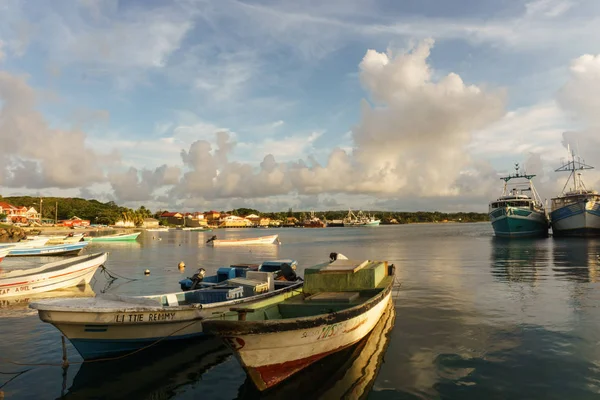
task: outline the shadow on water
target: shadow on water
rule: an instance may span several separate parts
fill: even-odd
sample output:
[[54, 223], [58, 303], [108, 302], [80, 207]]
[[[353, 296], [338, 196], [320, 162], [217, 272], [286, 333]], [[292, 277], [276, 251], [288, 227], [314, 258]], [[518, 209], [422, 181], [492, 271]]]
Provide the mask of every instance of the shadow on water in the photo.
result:
[[395, 317], [395, 310], [391, 302], [381, 319], [368, 336], [353, 346], [333, 354], [314, 364], [271, 390], [262, 393], [257, 390], [251, 380], [247, 378], [244, 384], [239, 388], [238, 399], [284, 399], [288, 400], [299, 399], [364, 399], [368, 396], [379, 370], [390, 339], [390, 333], [394, 325]]
[[559, 279], [583, 282], [598, 282], [600, 279], [600, 262], [598, 254], [600, 254], [600, 239], [594, 238], [553, 238], [554, 247], [553, 252], [554, 264], [553, 269], [555, 276]]
[[88, 363], [82, 365], [73, 380], [72, 384], [66, 394], [59, 399], [140, 399], [151, 398], [155, 399], [172, 398], [176, 393], [177, 389], [200, 380], [202, 375], [211, 368], [221, 363], [231, 356], [230, 352], [217, 337], [205, 339], [181, 341], [156, 345], [152, 348], [120, 360]]
[[549, 240], [544, 238], [538, 239], [508, 239], [493, 237], [491, 244], [491, 250], [490, 263], [493, 277], [500, 282], [517, 282], [534, 283], [540, 279], [545, 279], [547, 269], [551, 261], [551, 256], [549, 248]]

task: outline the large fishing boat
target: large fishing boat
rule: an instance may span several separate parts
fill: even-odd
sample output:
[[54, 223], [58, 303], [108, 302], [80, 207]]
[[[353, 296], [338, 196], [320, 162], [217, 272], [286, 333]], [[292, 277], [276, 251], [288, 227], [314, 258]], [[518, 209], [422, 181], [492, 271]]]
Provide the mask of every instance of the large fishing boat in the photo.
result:
[[[600, 236], [600, 196], [597, 191], [593, 190], [587, 189], [583, 182], [580, 171], [594, 168], [582, 162], [579, 158], [575, 159], [574, 153], [570, 152], [570, 159], [563, 165], [554, 171], [559, 172], [564, 172], [569, 171], [570, 175], [562, 190], [562, 194], [552, 199], [552, 206], [550, 216], [553, 236]], [[572, 183], [573, 187], [567, 189], [567, 186]]]
[[[536, 176], [519, 172], [519, 164], [515, 164], [515, 174], [509, 175], [501, 178], [504, 182], [502, 195], [496, 200], [489, 203], [489, 217], [493, 227], [496, 236], [501, 237], [544, 237], [548, 235], [549, 223], [549, 219], [541, 199], [532, 182], [532, 178]], [[511, 181], [511, 187], [508, 186]]]

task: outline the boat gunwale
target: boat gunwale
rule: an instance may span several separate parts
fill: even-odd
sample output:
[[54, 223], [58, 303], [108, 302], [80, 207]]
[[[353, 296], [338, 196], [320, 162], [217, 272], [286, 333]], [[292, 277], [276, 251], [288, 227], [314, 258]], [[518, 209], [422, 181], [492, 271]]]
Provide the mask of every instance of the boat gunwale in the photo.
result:
[[274, 333], [297, 330], [312, 328], [323, 325], [328, 325], [353, 318], [366, 312], [384, 300], [387, 295], [391, 292], [395, 281], [395, 269], [394, 273], [385, 277], [390, 279], [386, 286], [378, 293], [364, 302], [343, 310], [329, 313], [297, 318], [280, 318], [276, 319], [252, 321], [252, 320], [243, 321], [219, 320], [213, 319], [203, 322], [203, 330], [208, 333], [224, 336], [250, 335], [268, 333]]
[[[155, 306], [131, 303], [126, 303], [126, 299], [130, 298], [138, 300], [143, 299], [152, 300], [152, 297], [175, 295], [183, 293], [190, 293], [190, 291], [180, 292], [166, 293], [148, 296], [120, 296], [125, 300], [113, 300], [116, 302], [121, 301], [134, 307], [122, 308], [98, 307], [96, 311], [90, 309], [87, 305], [77, 308], [70, 306], [62, 306], [47, 304], [40, 302], [31, 303], [29, 307], [40, 311], [44, 311], [74, 313], [123, 313], [127, 312], [174, 311], [199, 310], [210, 309], [233, 305], [253, 301], [259, 301], [298, 289], [302, 287], [304, 281], [300, 281], [295, 284], [269, 292], [263, 293], [253, 296], [234, 299], [223, 302], [207, 303], [209, 304], [196, 303], [174, 306], [165, 306], [158, 304]], [[102, 296], [96, 296], [96, 298], [102, 298]], [[56, 299], [64, 301], [67, 299]], [[207, 289], [197, 289], [201, 291]], [[47, 300], [52, 301], [52, 299]]]
[[[0, 282], [5, 279], [20, 278], [35, 275], [54, 272], [59, 272], [54, 268], [61, 267], [67, 269], [77, 265], [93, 261], [94, 259], [104, 257], [106, 262], [108, 254], [107, 252], [97, 252], [99, 253], [94, 253], [65, 259], [48, 263], [33, 269], [24, 269], [12, 270], [0, 275]], [[81, 257], [81, 259], [77, 260], [75, 259]], [[23, 274], [18, 274], [19, 271]]]

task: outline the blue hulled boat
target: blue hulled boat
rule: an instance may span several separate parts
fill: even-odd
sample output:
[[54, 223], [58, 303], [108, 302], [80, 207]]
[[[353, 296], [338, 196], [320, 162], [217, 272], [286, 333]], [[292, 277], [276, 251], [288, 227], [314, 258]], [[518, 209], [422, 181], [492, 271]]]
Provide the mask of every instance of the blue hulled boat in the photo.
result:
[[[521, 174], [519, 171], [519, 164], [515, 164], [515, 174], [500, 178], [504, 181], [504, 185], [502, 195], [496, 200], [489, 204], [489, 217], [493, 227], [496, 236], [512, 238], [515, 237], [548, 237], [549, 221], [548, 216], [541, 200], [532, 182], [533, 175]], [[510, 181], [512, 188], [508, 187]]]
[[78, 242], [71, 244], [65, 244], [49, 246], [45, 246], [32, 248], [17, 248], [10, 251], [7, 256], [52, 256], [77, 255], [83, 248], [89, 244], [88, 242]]

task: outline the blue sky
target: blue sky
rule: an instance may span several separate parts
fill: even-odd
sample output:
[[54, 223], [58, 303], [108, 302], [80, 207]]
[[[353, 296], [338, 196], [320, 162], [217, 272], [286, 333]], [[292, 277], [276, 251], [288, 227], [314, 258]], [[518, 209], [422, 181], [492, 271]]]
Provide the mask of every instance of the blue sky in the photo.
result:
[[[64, 1], [42, 2], [1, 0], [0, 5], [0, 135], [5, 146], [0, 150], [0, 183], [2, 195], [78, 196], [155, 209], [201, 210], [211, 208], [253, 207], [263, 210], [359, 208], [393, 210], [484, 211], [501, 190], [498, 177], [519, 162], [538, 175], [536, 183], [543, 198], [558, 195], [567, 177], [553, 172], [565, 155], [567, 141], [592, 165], [600, 160], [596, 128], [600, 123], [595, 111], [600, 79], [599, 2], [590, 0], [418, 1], [365, 0], [301, 1]], [[600, 187], [600, 176], [593, 171], [585, 176], [588, 186]]]

